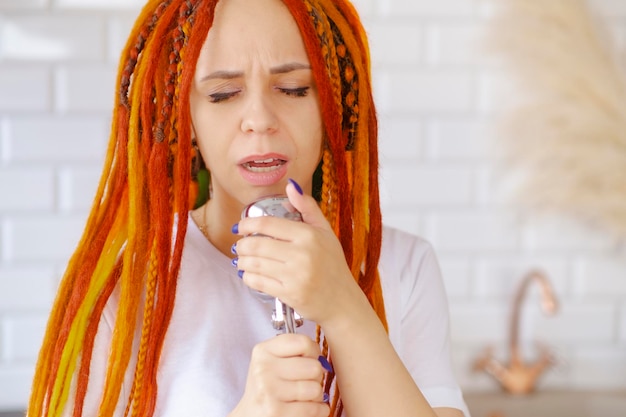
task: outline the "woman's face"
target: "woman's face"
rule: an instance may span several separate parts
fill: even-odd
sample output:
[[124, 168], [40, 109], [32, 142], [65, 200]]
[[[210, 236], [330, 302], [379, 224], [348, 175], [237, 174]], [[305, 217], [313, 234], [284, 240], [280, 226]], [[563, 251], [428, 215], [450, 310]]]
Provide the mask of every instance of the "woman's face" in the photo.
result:
[[212, 188], [212, 200], [233, 206], [240, 206], [266, 195], [283, 193], [288, 177], [297, 180], [305, 191], [311, 192], [313, 173], [320, 159], [323, 133], [322, 121], [317, 90], [303, 42], [295, 21], [281, 0], [222, 0], [217, 6], [214, 20], [198, 60], [190, 101], [193, 126], [204, 161], [211, 174]]

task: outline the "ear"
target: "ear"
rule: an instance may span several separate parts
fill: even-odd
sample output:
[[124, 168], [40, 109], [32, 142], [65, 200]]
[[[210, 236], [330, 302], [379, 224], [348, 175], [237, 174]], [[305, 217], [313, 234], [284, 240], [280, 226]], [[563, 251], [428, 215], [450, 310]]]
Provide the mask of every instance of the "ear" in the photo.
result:
[[190, 123], [190, 129], [192, 137], [197, 139], [197, 133], [195, 129], [195, 127], [192, 121]]

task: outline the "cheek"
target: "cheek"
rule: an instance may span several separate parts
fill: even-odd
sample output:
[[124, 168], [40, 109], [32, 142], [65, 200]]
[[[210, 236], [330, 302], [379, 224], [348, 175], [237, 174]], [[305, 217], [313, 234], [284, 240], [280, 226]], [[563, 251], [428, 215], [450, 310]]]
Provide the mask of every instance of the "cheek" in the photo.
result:
[[307, 132], [310, 132], [309, 136], [312, 141], [316, 143], [321, 143], [323, 134], [323, 123], [320, 105], [319, 104], [319, 99], [317, 95], [312, 95], [307, 103], [303, 108], [298, 110], [299, 112], [298, 117], [300, 129], [306, 129]]
[[311, 139], [312, 147], [314, 147], [317, 152], [320, 160], [323, 151], [325, 138], [325, 131], [321, 117], [321, 114], [318, 113], [318, 116], [314, 122], [311, 127], [311, 131], [315, 132]]
[[311, 147], [311, 153], [317, 155], [317, 160], [321, 159], [322, 154], [324, 146], [324, 139], [323, 130], [321, 126], [317, 129], [317, 133], [310, 138]]
[[195, 88], [190, 97], [190, 110], [194, 131], [200, 136], [205, 135], [216, 127], [225, 124], [230, 113], [225, 106], [217, 105], [210, 103], [208, 98], [203, 95]]
[[201, 155], [207, 168], [212, 171], [217, 167], [215, 162], [220, 159], [215, 156], [222, 154], [224, 150], [219, 139], [220, 134], [219, 129], [214, 128], [205, 118], [194, 120], [194, 131], [198, 147]]
[[198, 145], [207, 169], [211, 171], [219, 170], [221, 166], [224, 166], [229, 151], [228, 144], [224, 139], [225, 135], [219, 129], [211, 128], [209, 129], [198, 132]]
[[216, 113], [216, 108], [208, 103], [202, 101], [202, 98], [195, 97], [190, 101], [192, 121], [192, 128], [195, 135], [200, 152], [206, 165], [207, 169], [212, 170], [219, 167], [220, 158], [215, 155], [224, 155], [226, 143], [223, 139], [227, 137], [224, 131], [227, 124], [222, 116]]
[[302, 151], [308, 162], [307, 164], [314, 169], [318, 164], [322, 157], [323, 147], [323, 130], [321, 124], [319, 123], [314, 125], [312, 124], [307, 131], [311, 132], [303, 137], [304, 142], [302, 145]]

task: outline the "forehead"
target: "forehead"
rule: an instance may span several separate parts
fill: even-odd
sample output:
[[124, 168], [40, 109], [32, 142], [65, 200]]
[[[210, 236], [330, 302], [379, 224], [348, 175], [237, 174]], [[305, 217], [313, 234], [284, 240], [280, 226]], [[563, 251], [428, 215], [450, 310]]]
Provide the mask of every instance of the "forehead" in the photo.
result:
[[228, 63], [239, 58], [259, 57], [272, 60], [304, 60], [308, 61], [303, 41], [295, 20], [281, 0], [221, 0], [216, 6], [214, 22], [208, 34], [202, 49], [201, 59], [217, 62], [224, 61]]

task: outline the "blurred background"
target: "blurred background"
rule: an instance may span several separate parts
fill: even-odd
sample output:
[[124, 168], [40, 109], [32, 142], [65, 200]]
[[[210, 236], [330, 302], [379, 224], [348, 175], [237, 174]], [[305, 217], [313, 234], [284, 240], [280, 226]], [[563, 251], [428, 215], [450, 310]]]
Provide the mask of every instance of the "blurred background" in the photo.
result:
[[[531, 364], [542, 359], [536, 340], [547, 346], [552, 365], [535, 381], [538, 392], [626, 392], [626, 250], [620, 237], [566, 215], [537, 213], [512, 203], [499, 180], [504, 177], [498, 135], [503, 99], [509, 97], [507, 68], [499, 64], [485, 48], [497, 33], [491, 31], [492, 4], [479, 0], [355, 0], [370, 36], [375, 90], [381, 126], [380, 140], [383, 213], [385, 223], [422, 235], [432, 243], [438, 253], [450, 302], [454, 368], [472, 407], [480, 407], [478, 398], [500, 392], [501, 384], [484, 370], [510, 360], [509, 333], [517, 327], [522, 355]], [[0, 0], [0, 411], [25, 408], [36, 357], [55, 290], [66, 263], [80, 235], [97, 184], [108, 137], [117, 58], [143, 0]], [[593, 0], [588, 3], [609, 37], [618, 59], [626, 49], [626, 0]], [[531, 270], [542, 270], [560, 304], [555, 315], [548, 317], [541, 313], [539, 286], [530, 285], [528, 293], [518, 291], [523, 280]], [[519, 321], [515, 326], [510, 319], [518, 295]], [[484, 353], [492, 345], [493, 361]]]

